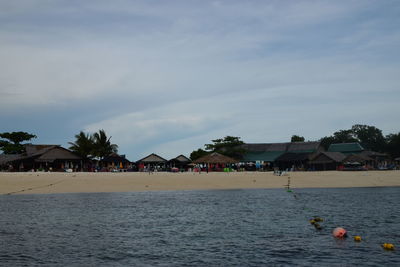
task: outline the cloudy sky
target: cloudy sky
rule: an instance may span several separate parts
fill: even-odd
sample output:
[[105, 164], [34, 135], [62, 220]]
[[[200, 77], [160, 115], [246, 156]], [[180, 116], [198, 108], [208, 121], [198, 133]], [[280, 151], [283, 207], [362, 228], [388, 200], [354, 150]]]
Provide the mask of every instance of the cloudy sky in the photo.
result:
[[213, 139], [229, 135], [239, 136], [246, 142], [286, 142], [294, 134], [303, 136], [308, 140], [316, 140], [357, 123], [377, 126], [386, 134], [400, 132], [400, 2], [396, 0], [324, 1], [272, 1], [145, 0], [141, 1], [107, 0], [86, 1], [74, 0], [0, 0], [0, 131], [26, 131], [38, 135], [33, 143], [60, 144], [67, 147], [79, 131], [94, 132], [103, 128], [120, 147], [119, 152], [132, 160], [137, 160], [153, 152], [167, 158], [191, 152]]

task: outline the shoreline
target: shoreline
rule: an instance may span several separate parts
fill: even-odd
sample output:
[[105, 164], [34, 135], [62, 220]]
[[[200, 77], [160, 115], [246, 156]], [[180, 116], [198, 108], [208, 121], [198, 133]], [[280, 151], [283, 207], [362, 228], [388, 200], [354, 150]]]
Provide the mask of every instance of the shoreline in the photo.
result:
[[42, 194], [75, 193], [125, 192], [168, 191], [195, 190], [252, 189], [285, 188], [290, 176], [290, 188], [341, 188], [364, 187], [393, 187], [400, 186], [400, 170], [393, 171], [362, 171], [354, 172], [334, 171], [312, 172], [290, 172], [282, 176], [277, 176], [270, 172], [241, 172], [223, 173], [217, 172], [203, 173], [178, 173], [156, 172], [151, 174], [134, 172], [118, 173], [88, 173], [84, 172], [68, 173], [45, 172], [9, 173], [0, 173], [0, 195], [15, 194]]

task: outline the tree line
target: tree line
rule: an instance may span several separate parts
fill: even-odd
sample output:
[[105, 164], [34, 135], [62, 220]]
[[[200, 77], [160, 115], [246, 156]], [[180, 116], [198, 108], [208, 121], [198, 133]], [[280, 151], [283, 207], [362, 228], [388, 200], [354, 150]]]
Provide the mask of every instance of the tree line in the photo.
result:
[[[381, 130], [374, 126], [357, 124], [348, 129], [335, 131], [332, 135], [323, 137], [316, 141], [320, 141], [322, 146], [327, 150], [331, 144], [340, 143], [352, 143], [356, 142], [361, 144], [365, 149], [377, 152], [385, 153], [394, 158], [400, 157], [400, 132], [396, 134], [389, 134], [384, 136]], [[224, 155], [238, 159], [240, 159], [246, 151], [240, 147], [245, 143], [239, 139], [241, 137], [227, 136], [223, 138], [212, 140], [213, 144], [205, 144], [204, 149], [200, 148], [194, 151], [190, 154], [190, 158], [194, 160], [213, 152], [217, 152]], [[305, 138], [298, 135], [292, 135], [291, 142], [304, 142]]]
[[[381, 130], [374, 126], [357, 124], [348, 129], [335, 131], [332, 135], [320, 138], [321, 145], [327, 150], [331, 144], [338, 143], [346, 143], [357, 142], [361, 144], [365, 149], [389, 154], [392, 158], [400, 157], [400, 133], [384, 135]], [[111, 143], [111, 135], [109, 138], [104, 130], [100, 130], [92, 134], [86, 133], [82, 131], [75, 136], [75, 142], [69, 142], [70, 146], [69, 149], [84, 158], [102, 158], [118, 151], [118, 146]], [[233, 158], [240, 159], [246, 151], [241, 147], [244, 143], [240, 137], [230, 136], [225, 136], [227, 137], [211, 140], [213, 142], [204, 145], [204, 149], [200, 148], [193, 151], [190, 155], [190, 159], [195, 160], [214, 151]], [[24, 152], [24, 143], [38, 137], [33, 134], [25, 132], [5, 132], [0, 134], [0, 149], [5, 154], [20, 154]], [[304, 142], [306, 138], [294, 134], [291, 138], [291, 142]]]
[[[70, 147], [69, 148], [71, 151], [84, 158], [99, 158], [101, 159], [113, 153], [118, 153], [118, 145], [111, 143], [111, 137], [108, 137], [104, 130], [100, 130], [92, 134], [86, 133], [82, 131], [79, 134], [75, 135], [75, 142], [69, 142]], [[4, 133], [0, 133], [0, 148], [4, 154], [20, 154], [25, 152], [25, 148], [22, 142], [26, 142], [38, 137], [36, 135], [25, 132], [6, 132]]]

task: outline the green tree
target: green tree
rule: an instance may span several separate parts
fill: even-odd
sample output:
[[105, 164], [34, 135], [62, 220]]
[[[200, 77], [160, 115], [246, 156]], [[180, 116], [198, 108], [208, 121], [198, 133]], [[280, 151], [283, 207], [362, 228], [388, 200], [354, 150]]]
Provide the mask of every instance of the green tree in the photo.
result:
[[291, 142], [304, 142], [305, 140], [305, 138], [301, 136], [296, 135], [292, 135], [291, 140]]
[[98, 130], [100, 131], [93, 134], [94, 146], [93, 154], [97, 157], [102, 158], [111, 154], [112, 153], [117, 153], [118, 151], [118, 145], [114, 144], [111, 144], [111, 140], [110, 142], [111, 136], [109, 137], [108, 138], [104, 130]]
[[84, 158], [92, 158], [94, 154], [94, 143], [93, 136], [89, 134], [85, 134], [82, 130], [79, 134], [75, 135], [76, 142], [69, 142], [70, 146], [69, 149], [80, 156]]
[[373, 151], [382, 152], [385, 150], [385, 145], [386, 141], [384, 136], [383, 135], [381, 130], [373, 126], [363, 125], [357, 124], [353, 126], [351, 130], [353, 134], [357, 139], [363, 146], [364, 147]]
[[242, 158], [243, 154], [247, 151], [241, 147], [245, 143], [239, 139], [241, 137], [227, 136], [226, 137], [219, 139], [212, 140], [213, 144], [205, 144], [205, 149], [210, 152], [217, 152], [226, 156], [238, 159]]
[[387, 141], [386, 152], [388, 152], [391, 156], [392, 158], [396, 158], [400, 157], [400, 132], [396, 134], [390, 134], [386, 136], [386, 143]]
[[21, 144], [21, 142], [30, 140], [33, 138], [37, 138], [37, 136], [26, 132], [22, 132], [21, 131], [17, 132], [8, 132], [0, 133], [0, 138], [5, 139], [7, 140], [0, 140], [0, 149], [3, 150], [4, 154], [19, 154], [25, 152], [25, 148], [23, 144]]
[[190, 155], [190, 159], [193, 161], [206, 155], [210, 153], [200, 148], [197, 150], [193, 151]]
[[359, 140], [354, 136], [354, 132], [350, 129], [348, 130], [340, 130], [334, 133], [333, 135], [335, 143], [348, 143], [359, 142]]

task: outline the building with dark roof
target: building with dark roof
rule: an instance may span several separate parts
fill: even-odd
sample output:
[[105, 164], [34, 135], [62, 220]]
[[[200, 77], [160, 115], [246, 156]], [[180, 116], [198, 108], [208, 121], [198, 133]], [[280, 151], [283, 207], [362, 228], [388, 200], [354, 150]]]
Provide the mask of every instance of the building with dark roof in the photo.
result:
[[192, 161], [187, 157], [183, 155], [180, 155], [176, 157], [172, 159], [171, 158], [168, 162], [169, 166], [170, 169], [175, 168], [179, 169], [180, 170], [187, 170], [188, 168], [188, 163], [189, 165]]
[[59, 145], [34, 145], [30, 144], [25, 146], [25, 152], [21, 154], [15, 155], [4, 155], [1, 157], [0, 164], [3, 165], [7, 165], [9, 169], [15, 171], [38, 170], [51, 170], [58, 171], [62, 170], [69, 169], [81, 170], [83, 166], [84, 162], [82, 158], [69, 150], [64, 148]]
[[[313, 154], [324, 150], [320, 142], [316, 141], [317, 142], [297, 142], [275, 143], [246, 144], [242, 144], [242, 148], [246, 150], [246, 151], [241, 161], [244, 162], [258, 162], [256, 161], [267, 163], [271, 166], [277, 166], [277, 159], [280, 159], [279, 164], [282, 166], [302, 165], [307, 157], [307, 159]], [[288, 154], [285, 156], [283, 155]]]
[[358, 143], [338, 143], [336, 144], [331, 144], [328, 149], [328, 152], [339, 152], [347, 155], [350, 154], [358, 154], [364, 151], [365, 149]]
[[157, 169], [162, 170], [166, 170], [168, 161], [160, 156], [154, 153], [151, 154], [141, 159], [136, 162], [140, 171], [143, 171], [146, 167], [146, 170], [152, 170]]
[[319, 152], [319, 153], [313, 156], [308, 163], [309, 167], [313, 170], [336, 170], [340, 169], [346, 156], [343, 153], [339, 152]]

